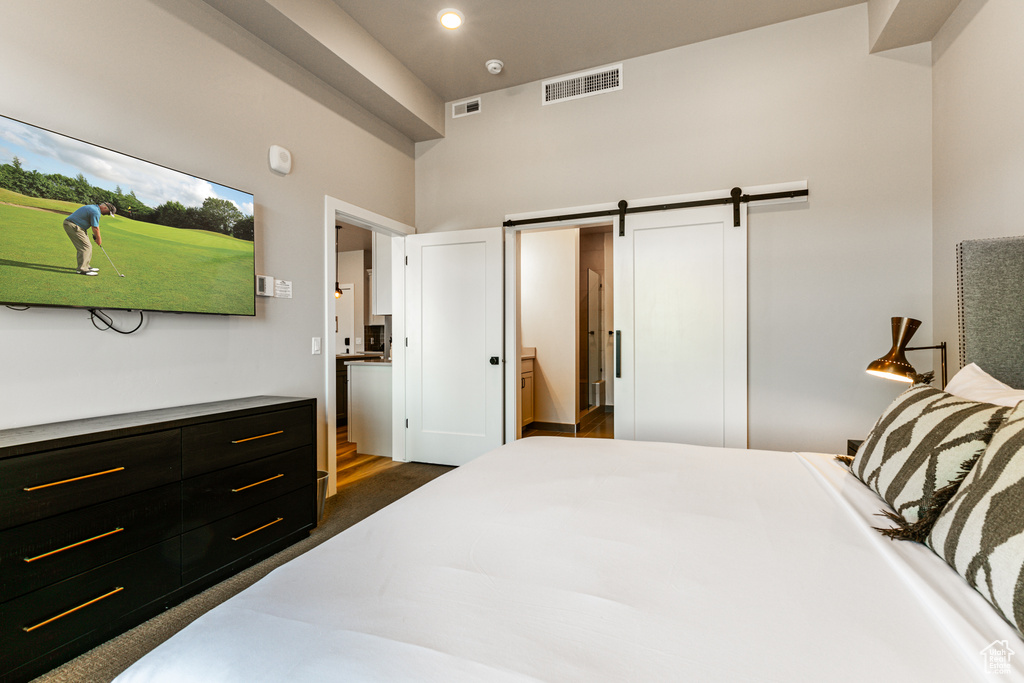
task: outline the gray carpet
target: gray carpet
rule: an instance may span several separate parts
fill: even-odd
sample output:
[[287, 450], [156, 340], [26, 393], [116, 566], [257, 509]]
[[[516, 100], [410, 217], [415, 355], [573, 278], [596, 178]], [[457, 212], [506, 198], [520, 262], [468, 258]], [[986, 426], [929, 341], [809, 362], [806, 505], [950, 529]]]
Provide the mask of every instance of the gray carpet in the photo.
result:
[[107, 683], [144, 655], [207, 611], [238, 593], [279, 566], [318, 545], [452, 468], [444, 466], [415, 463], [404, 463], [356, 482], [327, 500], [321, 524], [307, 538], [221, 582], [157, 616], [35, 679], [31, 683]]

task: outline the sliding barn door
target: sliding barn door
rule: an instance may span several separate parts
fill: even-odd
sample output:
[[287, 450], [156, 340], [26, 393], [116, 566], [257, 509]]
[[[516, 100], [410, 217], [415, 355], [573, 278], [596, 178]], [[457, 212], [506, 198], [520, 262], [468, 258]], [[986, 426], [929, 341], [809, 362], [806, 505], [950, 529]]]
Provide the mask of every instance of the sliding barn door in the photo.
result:
[[406, 241], [406, 320], [408, 340], [406, 386], [406, 414], [408, 418], [406, 457], [411, 461], [455, 465], [462, 464], [502, 444], [503, 410], [503, 283], [502, 228], [483, 229], [407, 236]]
[[616, 236], [614, 249], [615, 313], [616, 329], [615, 438], [736, 447], [747, 446], [746, 205], [740, 205], [740, 227], [734, 227], [733, 205], [725, 205], [626, 215], [624, 236]]

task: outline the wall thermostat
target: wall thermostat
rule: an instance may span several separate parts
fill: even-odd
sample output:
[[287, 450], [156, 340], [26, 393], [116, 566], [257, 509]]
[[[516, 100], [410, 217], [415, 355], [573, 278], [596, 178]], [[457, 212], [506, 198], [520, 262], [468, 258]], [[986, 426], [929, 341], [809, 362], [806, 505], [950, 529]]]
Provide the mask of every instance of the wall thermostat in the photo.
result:
[[256, 275], [256, 296], [274, 297], [275, 279], [272, 277], [264, 275]]
[[292, 158], [291, 153], [286, 149], [277, 145], [272, 145], [269, 150], [269, 164], [271, 169], [276, 172], [283, 174], [287, 174], [291, 171]]

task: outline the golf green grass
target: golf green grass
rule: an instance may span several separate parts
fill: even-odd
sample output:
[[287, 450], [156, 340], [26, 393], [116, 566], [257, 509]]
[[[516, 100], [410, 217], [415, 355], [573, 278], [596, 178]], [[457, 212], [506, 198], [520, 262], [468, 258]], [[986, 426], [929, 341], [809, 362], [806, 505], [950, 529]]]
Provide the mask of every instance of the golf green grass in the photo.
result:
[[78, 307], [253, 315], [254, 311], [253, 243], [209, 231], [179, 229], [137, 221], [121, 216], [104, 216], [99, 225], [106, 252], [124, 278], [120, 277], [94, 240], [91, 265], [101, 270], [97, 277], [85, 277], [76, 272], [76, 249], [62, 227], [64, 217], [80, 206], [73, 203], [28, 197], [0, 188], [0, 302]]

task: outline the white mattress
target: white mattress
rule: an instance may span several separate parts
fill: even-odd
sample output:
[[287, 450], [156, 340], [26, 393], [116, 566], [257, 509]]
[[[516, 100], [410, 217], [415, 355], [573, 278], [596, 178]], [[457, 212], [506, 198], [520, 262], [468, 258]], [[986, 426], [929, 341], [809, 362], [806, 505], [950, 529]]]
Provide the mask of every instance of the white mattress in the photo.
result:
[[118, 683], [204, 681], [588, 681], [1005, 681], [1020, 675], [985, 674], [981, 650], [994, 640], [1006, 640], [1024, 660], [1024, 641], [958, 576], [924, 546], [890, 542], [868, 527], [882, 502], [827, 456], [590, 439], [529, 438], [504, 447], [439, 478], [288, 564], [203, 616], [124, 672]]

